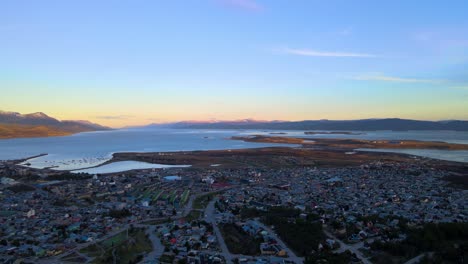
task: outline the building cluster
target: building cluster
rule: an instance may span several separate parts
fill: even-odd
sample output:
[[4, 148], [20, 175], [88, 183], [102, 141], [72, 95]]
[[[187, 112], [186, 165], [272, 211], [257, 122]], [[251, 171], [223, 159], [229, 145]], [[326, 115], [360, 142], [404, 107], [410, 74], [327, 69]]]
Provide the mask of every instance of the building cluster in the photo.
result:
[[[235, 222], [240, 221], [238, 213], [240, 208], [254, 208], [261, 211], [265, 211], [273, 207], [280, 207], [294, 208], [300, 211], [300, 217], [306, 219], [310, 215], [317, 217], [323, 224], [324, 228], [348, 243], [354, 243], [362, 241], [372, 241], [376, 239], [395, 242], [404, 240], [408, 235], [400, 228], [402, 224], [415, 227], [425, 223], [464, 222], [468, 221], [468, 191], [453, 187], [442, 178], [447, 175], [444, 171], [436, 170], [415, 164], [391, 163], [374, 163], [363, 166], [342, 168], [299, 168], [276, 170], [259, 170], [250, 178], [238, 187], [227, 191], [222, 196], [223, 213], [218, 214], [218, 222]], [[322, 243], [329, 248], [335, 248], [338, 244], [332, 239], [327, 239]]]
[[415, 223], [432, 222], [466, 222], [468, 218], [468, 191], [454, 188], [441, 178], [445, 176], [444, 172], [430, 169], [411, 164], [390, 164], [377, 163], [364, 166], [340, 168], [300, 168], [276, 170], [265, 170], [257, 172], [253, 182], [243, 185], [237, 190], [226, 193], [228, 201], [239, 206], [247, 205], [263, 208], [271, 206], [291, 206], [301, 210], [318, 214], [327, 219], [331, 219], [344, 216], [346, 220], [351, 221], [359, 216], [367, 216], [376, 215], [382, 218], [390, 216], [401, 217]]
[[[81, 244], [91, 243], [102, 238], [116, 230], [124, 229], [133, 223], [155, 219], [165, 219], [173, 217], [180, 217], [191, 193], [199, 192], [203, 184], [193, 186], [193, 180], [185, 177], [165, 177], [181, 171], [172, 168], [170, 172], [162, 170], [150, 170], [134, 172], [130, 174], [116, 174], [96, 175], [83, 178], [67, 180], [48, 180], [41, 178], [26, 182], [20, 179], [29, 173], [18, 174], [14, 168], [8, 167], [8, 177], [1, 177], [0, 194], [0, 259], [12, 257], [48, 257], [60, 254], [76, 247]], [[57, 171], [52, 171], [52, 176], [56, 175]], [[3, 171], [7, 166], [2, 166]]]
[[[194, 169], [141, 170], [123, 173], [96, 175], [76, 175], [69, 178], [60, 177], [60, 172], [49, 170], [35, 171], [3, 161], [0, 166], [0, 261], [15, 257], [51, 257], [71, 250], [82, 244], [90, 244], [117, 230], [122, 230], [135, 223], [147, 221], [167, 219], [169, 224], [160, 225], [157, 231], [167, 250], [164, 254], [167, 258], [178, 260], [184, 259], [189, 263], [226, 263], [226, 258], [220, 253], [219, 242], [211, 224], [200, 220], [186, 222], [181, 219], [190, 200], [198, 194], [220, 189], [231, 188], [221, 194], [224, 208], [213, 215], [216, 224], [234, 224], [248, 234], [263, 241], [259, 246], [261, 257], [238, 257], [239, 262], [258, 263], [268, 258], [270, 263], [287, 259], [289, 251], [256, 219], [242, 219], [235, 213], [241, 208], [255, 208], [259, 210], [266, 210], [271, 207], [282, 206], [300, 210], [300, 216], [317, 215], [324, 225], [334, 226], [334, 231], [344, 234], [350, 242], [381, 236], [383, 231], [398, 225], [398, 219], [402, 219], [414, 225], [430, 222], [466, 222], [468, 217], [468, 191], [453, 188], [442, 179], [447, 173], [414, 163], [374, 163], [358, 167], [328, 168], [301, 167], [278, 169], [257, 168], [231, 169], [222, 168]], [[389, 220], [382, 222], [363, 221], [367, 217], [376, 217]], [[348, 226], [354, 226], [353, 233], [349, 234]]]

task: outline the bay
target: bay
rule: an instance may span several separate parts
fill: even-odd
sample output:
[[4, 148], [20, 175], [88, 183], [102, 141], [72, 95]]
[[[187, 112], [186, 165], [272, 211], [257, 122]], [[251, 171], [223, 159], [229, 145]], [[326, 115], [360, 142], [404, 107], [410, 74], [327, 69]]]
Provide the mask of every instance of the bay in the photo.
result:
[[[112, 153], [119, 152], [162, 152], [181, 151], [256, 148], [274, 146], [293, 146], [295, 145], [244, 142], [228, 139], [233, 136], [262, 134], [264, 135], [302, 137], [313, 140], [315, 138], [344, 138], [378, 140], [380, 139], [399, 140], [441, 141], [451, 143], [468, 144], [468, 133], [452, 131], [353, 131], [359, 134], [327, 134], [305, 135], [304, 131], [260, 130], [201, 130], [179, 129], [153, 129], [121, 129], [109, 131], [88, 132], [62, 137], [34, 138], [24, 138], [0, 140], [0, 160], [20, 159], [46, 153], [47, 155], [28, 160], [29, 165], [36, 168], [52, 167], [61, 170], [81, 169], [98, 165], [105, 162], [111, 158]], [[418, 150], [384, 150], [387, 151], [403, 153], [447, 160], [467, 162], [468, 151]]]

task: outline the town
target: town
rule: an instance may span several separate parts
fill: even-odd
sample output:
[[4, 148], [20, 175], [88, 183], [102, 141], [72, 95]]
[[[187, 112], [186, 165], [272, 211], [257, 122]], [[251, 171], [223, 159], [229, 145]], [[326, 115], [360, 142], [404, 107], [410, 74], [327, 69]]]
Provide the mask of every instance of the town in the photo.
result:
[[[420, 162], [373, 162], [361, 165], [334, 168], [324, 167], [286, 167], [282, 169], [254, 168], [186, 168], [152, 169], [93, 175], [89, 174], [76, 174], [48, 169], [38, 170], [18, 165], [13, 161], [4, 161], [0, 166], [0, 261], [7, 263], [263, 263], [416, 263], [428, 258], [434, 259], [452, 257], [455, 261], [466, 256], [468, 205], [468, 191], [444, 180], [448, 172], [430, 167]], [[418, 236], [432, 234], [431, 228], [436, 228], [445, 241], [424, 245], [414, 243]], [[452, 248], [439, 248], [442, 243]], [[398, 245], [406, 245], [402, 250]]]

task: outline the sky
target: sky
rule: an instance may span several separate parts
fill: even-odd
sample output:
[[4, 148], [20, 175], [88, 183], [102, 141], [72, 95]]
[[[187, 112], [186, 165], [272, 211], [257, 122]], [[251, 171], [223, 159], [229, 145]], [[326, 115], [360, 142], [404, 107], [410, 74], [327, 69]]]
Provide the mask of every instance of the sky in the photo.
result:
[[57, 1], [45, 0], [2, 0], [0, 4], [0, 110], [27, 113], [41, 111], [59, 119], [83, 119], [114, 127], [186, 120], [229, 120], [250, 118], [261, 120], [299, 120], [380, 118], [393, 117], [428, 120], [468, 119], [468, 3], [464, 0], [435, 1], [431, 0], [400, 1], [350, 0], [170, 0], [101, 0]]

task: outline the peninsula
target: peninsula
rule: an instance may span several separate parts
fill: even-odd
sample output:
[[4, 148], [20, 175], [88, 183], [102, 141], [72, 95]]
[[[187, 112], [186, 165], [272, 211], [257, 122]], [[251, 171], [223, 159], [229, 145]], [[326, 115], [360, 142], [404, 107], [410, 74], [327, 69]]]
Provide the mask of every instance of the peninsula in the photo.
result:
[[42, 137], [65, 136], [77, 133], [83, 132], [105, 130], [110, 130], [110, 128], [89, 122], [90, 121], [77, 120], [79, 121], [70, 120], [60, 121], [41, 112], [26, 114], [22, 114], [15, 112], [10, 112], [0, 111], [0, 139], [19, 138]]

